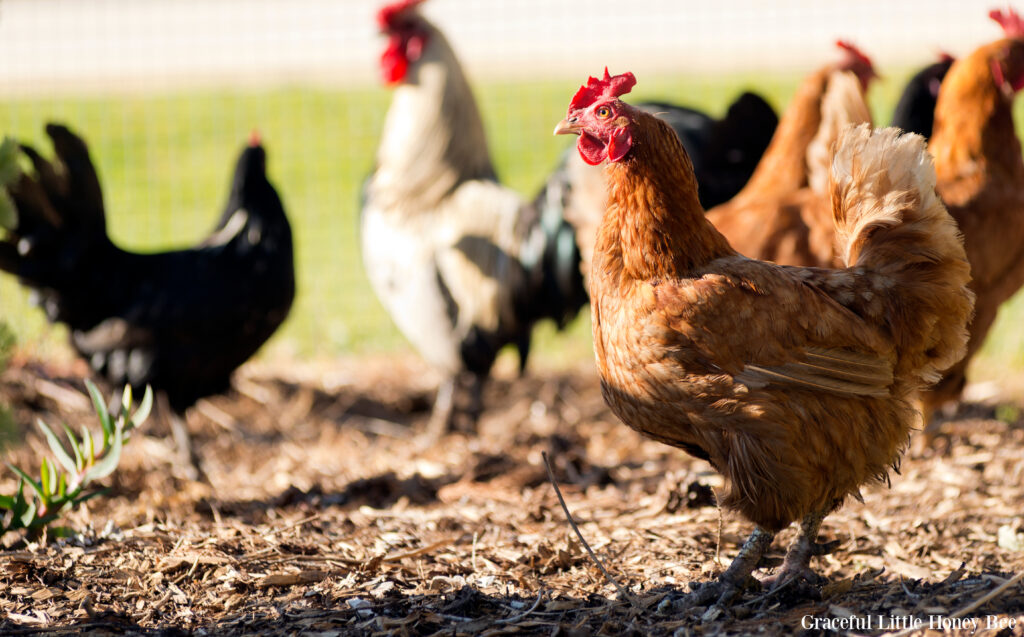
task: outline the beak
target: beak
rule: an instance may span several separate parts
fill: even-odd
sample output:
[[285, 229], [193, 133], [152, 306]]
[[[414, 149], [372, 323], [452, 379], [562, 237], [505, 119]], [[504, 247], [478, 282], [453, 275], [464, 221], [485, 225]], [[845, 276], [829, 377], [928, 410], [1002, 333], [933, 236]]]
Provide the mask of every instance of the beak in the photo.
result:
[[576, 117], [564, 119], [557, 124], [553, 132], [554, 135], [575, 134], [581, 134], [582, 128], [577, 121]]

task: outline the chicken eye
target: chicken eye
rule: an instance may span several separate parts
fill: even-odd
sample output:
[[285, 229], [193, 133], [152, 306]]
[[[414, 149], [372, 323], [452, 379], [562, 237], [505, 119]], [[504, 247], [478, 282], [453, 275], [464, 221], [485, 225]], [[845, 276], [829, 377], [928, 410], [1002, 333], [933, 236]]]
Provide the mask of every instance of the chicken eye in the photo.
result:
[[600, 106], [595, 112], [598, 118], [605, 119], [611, 116], [611, 109], [606, 106]]

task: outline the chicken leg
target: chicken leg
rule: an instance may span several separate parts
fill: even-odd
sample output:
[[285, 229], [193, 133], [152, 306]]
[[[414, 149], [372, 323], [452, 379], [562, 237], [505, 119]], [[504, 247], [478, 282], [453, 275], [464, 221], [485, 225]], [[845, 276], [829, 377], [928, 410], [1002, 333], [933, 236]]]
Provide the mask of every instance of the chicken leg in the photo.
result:
[[689, 604], [703, 606], [714, 601], [714, 606], [724, 606], [729, 604], [744, 588], [747, 581], [774, 539], [774, 533], [757, 526], [745, 542], [727, 570], [723, 572], [715, 582], [709, 582], [694, 591], [688, 600]]
[[828, 511], [822, 510], [806, 515], [801, 522], [801, 532], [787, 550], [780, 572], [764, 581], [772, 590], [779, 590], [794, 581], [803, 580], [813, 584], [818, 582], [821, 578], [809, 567], [810, 559], [814, 556], [820, 556], [830, 554], [840, 545], [838, 540], [818, 544], [816, 540], [820, 526]]
[[453, 414], [455, 407], [454, 402], [456, 383], [456, 377], [449, 377], [439, 385], [431, 415], [427, 428], [428, 436], [431, 440], [436, 440], [451, 430]]

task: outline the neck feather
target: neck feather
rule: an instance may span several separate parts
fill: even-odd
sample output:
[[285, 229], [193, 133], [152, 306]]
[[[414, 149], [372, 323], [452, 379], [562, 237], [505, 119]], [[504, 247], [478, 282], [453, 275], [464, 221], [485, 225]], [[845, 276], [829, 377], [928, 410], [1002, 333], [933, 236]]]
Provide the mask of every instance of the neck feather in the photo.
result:
[[668, 125], [652, 115], [635, 111], [632, 149], [625, 160], [607, 165], [608, 205], [599, 233], [595, 251], [602, 255], [600, 267], [625, 279], [642, 280], [679, 277], [719, 257], [735, 254], [725, 239], [706, 219], [697, 195], [697, 184], [692, 165], [679, 139]]
[[992, 56], [1006, 45], [1004, 40], [982, 48], [954, 64], [942, 84], [936, 106], [934, 132], [928, 148], [934, 157], [937, 176], [940, 182], [967, 177], [975, 181], [978, 188], [983, 188], [985, 179], [991, 179], [1024, 181], [1024, 161], [1021, 156], [1021, 149], [1013, 124], [1012, 105], [993, 81], [991, 67]]

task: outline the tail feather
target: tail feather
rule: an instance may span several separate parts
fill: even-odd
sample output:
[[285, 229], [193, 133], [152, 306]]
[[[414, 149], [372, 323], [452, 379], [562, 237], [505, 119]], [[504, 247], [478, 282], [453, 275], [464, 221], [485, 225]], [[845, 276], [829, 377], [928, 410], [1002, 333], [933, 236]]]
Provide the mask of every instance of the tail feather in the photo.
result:
[[6, 188], [17, 212], [15, 225], [0, 242], [0, 269], [18, 276], [22, 283], [37, 290], [51, 320], [63, 320], [62, 299], [65, 295], [79, 293], [84, 264], [93, 264], [96, 254], [110, 246], [105, 230], [105, 218], [101, 187], [86, 144], [83, 140], [62, 125], [48, 124], [45, 130], [53, 143], [56, 159], [48, 159], [30, 146], [21, 145], [21, 152], [33, 166], [31, 172], [23, 172]]
[[527, 289], [522, 298], [523, 312], [531, 322], [547, 318], [553, 319], [560, 329], [571, 321], [588, 300], [581, 264], [581, 253], [576, 229], [565, 217], [565, 198], [558, 195], [558, 188], [550, 181], [524, 212], [520, 222], [522, 240], [519, 259], [527, 273]]
[[806, 153], [809, 186], [817, 193], [824, 195], [826, 191], [830, 173], [829, 166], [834, 144], [840, 133], [849, 126], [872, 122], [871, 115], [865, 100], [863, 88], [854, 72], [838, 70], [831, 73], [825, 93], [822, 98], [820, 107], [821, 119], [817, 134], [808, 146]]
[[957, 225], [935, 193], [935, 171], [921, 136], [890, 128], [873, 131], [864, 124], [844, 130], [838, 137], [831, 168], [830, 190], [839, 251], [847, 266], [865, 273], [874, 293], [885, 299], [881, 306], [900, 355], [896, 375], [916, 384], [933, 384], [942, 372], [965, 355], [968, 336], [966, 326], [973, 312], [974, 295], [968, 288], [970, 269]]

